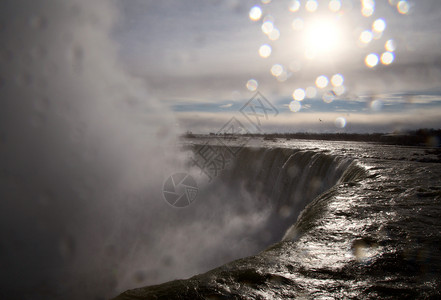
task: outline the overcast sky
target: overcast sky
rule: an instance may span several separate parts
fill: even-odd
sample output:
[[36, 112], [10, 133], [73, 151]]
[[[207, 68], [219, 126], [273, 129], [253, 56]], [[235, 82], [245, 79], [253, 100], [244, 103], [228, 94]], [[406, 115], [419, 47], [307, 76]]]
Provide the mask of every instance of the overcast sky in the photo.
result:
[[[406, 127], [406, 121], [400, 121], [398, 128], [396, 119], [418, 119], [407, 127], [440, 127], [439, 119], [421, 118], [425, 111], [439, 110], [441, 106], [441, 2], [436, 0], [410, 1], [375, 1], [337, 0], [299, 1], [300, 6], [296, 6], [296, 1], [221, 0], [161, 1], [117, 1], [121, 14], [113, 34], [120, 45], [120, 56], [130, 73], [141, 77], [158, 98], [167, 103], [180, 116], [184, 126], [193, 127], [197, 131], [215, 130], [217, 126], [202, 126], [202, 120], [212, 119], [216, 114], [208, 116], [204, 112], [232, 115], [256, 92], [246, 87], [248, 80], [255, 79], [258, 84], [257, 89], [282, 113], [290, 113], [289, 104], [294, 100], [292, 94], [296, 89], [309, 90], [297, 114], [311, 114], [311, 123], [326, 117], [326, 113], [345, 113], [353, 122], [371, 117], [372, 113], [385, 115], [384, 122], [364, 126], [365, 131], [380, 130], [387, 131]], [[334, 94], [332, 103], [324, 103], [322, 96], [334, 89], [330, 80], [334, 74], [341, 74], [344, 81]], [[393, 40], [392, 63], [382, 64], [381, 56], [386, 50], [385, 46], [388, 40]], [[280, 35], [277, 39], [262, 32], [261, 25], [269, 20]], [[303, 126], [284, 126], [283, 130], [324, 130], [323, 125], [309, 127], [302, 121]], [[376, 54], [379, 60], [375, 67], [368, 67], [364, 61], [369, 54]], [[264, 58], [259, 55], [259, 49], [266, 43], [272, 50], [270, 57]], [[263, 12], [259, 20], [250, 20], [250, 10], [255, 6]], [[325, 75], [329, 84], [323, 88], [316, 87], [316, 78]], [[278, 63], [284, 72], [278, 77], [271, 74], [271, 68]], [[311, 43], [315, 55], [304, 54]], [[384, 25], [375, 27], [376, 19]], [[293, 28], [293, 22], [296, 18], [298, 27]], [[280, 122], [274, 121], [274, 131]], [[363, 30], [367, 36], [361, 41]], [[346, 130], [351, 129], [349, 121]], [[332, 125], [329, 130], [336, 130]]]

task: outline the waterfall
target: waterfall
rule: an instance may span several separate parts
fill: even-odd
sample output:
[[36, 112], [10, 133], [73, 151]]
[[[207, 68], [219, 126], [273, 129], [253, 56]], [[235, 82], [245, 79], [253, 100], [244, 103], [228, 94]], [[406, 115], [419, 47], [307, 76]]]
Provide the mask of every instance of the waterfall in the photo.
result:
[[[363, 176], [363, 168], [359, 167], [352, 158], [328, 154], [322, 151], [316, 151], [281, 148], [250, 148], [236, 149], [231, 152], [238, 153], [235, 157], [229, 156], [224, 147], [218, 147], [216, 152], [221, 153], [230, 159], [230, 163], [217, 179], [207, 188], [211, 194], [222, 195], [222, 201], [229, 211], [234, 211], [244, 216], [258, 212], [265, 215], [261, 228], [266, 232], [262, 235], [257, 228], [250, 230], [248, 238], [255, 241], [261, 250], [273, 243], [280, 241], [288, 228], [294, 223], [305, 206], [322, 193], [328, 190], [337, 183], [355, 180]], [[209, 197], [207, 193], [202, 192], [202, 198]]]

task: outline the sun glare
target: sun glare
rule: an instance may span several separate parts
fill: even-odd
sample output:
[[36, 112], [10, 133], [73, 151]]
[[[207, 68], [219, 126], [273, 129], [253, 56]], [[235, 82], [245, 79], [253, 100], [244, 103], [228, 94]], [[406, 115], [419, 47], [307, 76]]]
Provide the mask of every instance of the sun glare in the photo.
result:
[[304, 37], [304, 41], [308, 52], [307, 57], [314, 57], [318, 54], [329, 54], [340, 48], [342, 41], [342, 34], [341, 29], [336, 22], [330, 19], [317, 19], [305, 26]]

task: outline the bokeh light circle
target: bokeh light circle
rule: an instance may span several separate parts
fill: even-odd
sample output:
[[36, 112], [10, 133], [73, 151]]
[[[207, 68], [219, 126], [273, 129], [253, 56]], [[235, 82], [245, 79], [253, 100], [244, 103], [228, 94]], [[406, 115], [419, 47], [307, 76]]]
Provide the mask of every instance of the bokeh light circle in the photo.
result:
[[328, 8], [333, 12], [338, 12], [340, 10], [341, 6], [341, 1], [339, 0], [331, 0], [329, 3]]
[[362, 0], [362, 5], [361, 14], [365, 17], [369, 17], [373, 15], [375, 10], [375, 1], [373, 0]]
[[394, 54], [391, 52], [384, 52], [381, 56], [380, 61], [381, 59], [382, 64], [386, 65], [390, 65], [394, 60]]
[[279, 39], [280, 35], [280, 31], [276, 28], [274, 28], [268, 36], [270, 40], [275, 41]]
[[262, 11], [260, 7], [256, 5], [251, 8], [249, 12], [249, 18], [253, 21], [257, 21], [261, 18], [262, 14]]
[[345, 118], [343, 117], [339, 117], [335, 119], [335, 126], [338, 128], [343, 128], [345, 127], [347, 123]]
[[326, 88], [328, 85], [329, 81], [327, 77], [323, 75], [319, 76], [318, 76], [316, 80], [316, 86], [321, 89]]
[[339, 74], [336, 74], [331, 77], [331, 84], [335, 87], [337, 87], [343, 85], [344, 81], [344, 79], [343, 75]]
[[344, 85], [339, 85], [341, 86], [337, 86], [333, 88], [333, 91], [336, 96], [340, 96], [344, 94], [346, 91], [346, 89]]
[[276, 77], [277, 81], [281, 82], [285, 82], [288, 78], [288, 74], [285, 69], [284, 69], [282, 73], [278, 76]]
[[294, 100], [301, 101], [305, 99], [306, 95], [305, 90], [301, 88], [296, 89], [293, 93], [292, 96]]
[[327, 92], [323, 94], [322, 99], [325, 103], [330, 103], [334, 101], [336, 97], [336, 96], [333, 91], [327, 91]]
[[383, 103], [381, 100], [377, 99], [375, 100], [373, 100], [370, 104], [370, 106], [371, 110], [376, 111], [380, 111], [382, 109]]
[[299, 18], [297, 18], [292, 21], [291, 25], [293, 29], [293, 30], [298, 31], [299, 31], [303, 30], [304, 26], [304, 22], [303, 19]]
[[256, 91], [258, 87], [258, 83], [257, 80], [253, 79], [251, 79], [247, 81], [246, 86], [249, 91]]
[[373, 38], [373, 35], [371, 31], [370, 30], [366, 30], [361, 33], [359, 38], [360, 42], [365, 43], [363, 44], [367, 44], [371, 42]]
[[289, 10], [292, 12], [296, 12], [300, 9], [301, 5], [300, 1], [298, 0], [294, 0], [292, 1], [291, 2], [291, 3], [289, 7]]
[[402, 0], [404, 1], [399, 1], [397, 5], [397, 9], [400, 14], [408, 14], [410, 9], [410, 5], [409, 5], [408, 1], [406, 1]]
[[283, 73], [284, 69], [282, 65], [278, 64], [274, 64], [271, 69], [271, 74], [276, 77], [280, 76]]
[[266, 34], [270, 34], [274, 28], [274, 25], [272, 21], [267, 21], [263, 22], [263, 23], [261, 27], [263, 33]]
[[366, 66], [367, 66], [371, 68], [375, 67], [378, 64], [379, 60], [378, 55], [373, 53], [370, 54], [365, 57], [365, 62]]
[[293, 100], [295, 101], [291, 101], [289, 105], [289, 109], [293, 112], [297, 112], [300, 111], [301, 107], [301, 103], [299, 101]]
[[305, 5], [305, 7], [307, 11], [313, 13], [311, 12], [315, 12], [318, 8], [318, 2], [315, 0], [308, 0]]
[[272, 50], [271, 46], [267, 44], [263, 44], [259, 49], [259, 54], [262, 58], [266, 58], [270, 56], [272, 52]]
[[392, 52], [396, 50], [396, 42], [392, 39], [388, 40], [385, 44], [385, 48], [387, 51]]
[[386, 28], [386, 23], [384, 19], [378, 19], [373, 22], [372, 29], [377, 32], [383, 32]]

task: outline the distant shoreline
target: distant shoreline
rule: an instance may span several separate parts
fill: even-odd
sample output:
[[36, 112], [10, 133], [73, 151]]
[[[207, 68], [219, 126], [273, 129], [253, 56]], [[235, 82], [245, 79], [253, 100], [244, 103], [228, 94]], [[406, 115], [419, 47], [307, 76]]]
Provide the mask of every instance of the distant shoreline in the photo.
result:
[[209, 137], [228, 138], [237, 138], [242, 136], [251, 137], [260, 137], [266, 140], [283, 139], [301, 139], [316, 140], [339, 141], [349, 141], [374, 142], [384, 144], [410, 146], [420, 146], [434, 148], [440, 148], [441, 144], [441, 130], [427, 129], [421, 129], [402, 133], [392, 133], [388, 134], [382, 133], [375, 133], [369, 134], [359, 133], [272, 133], [226, 134], [217, 134], [213, 133], [207, 134], [197, 134], [190, 132], [184, 133], [183, 138], [205, 138]]

